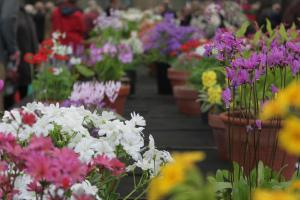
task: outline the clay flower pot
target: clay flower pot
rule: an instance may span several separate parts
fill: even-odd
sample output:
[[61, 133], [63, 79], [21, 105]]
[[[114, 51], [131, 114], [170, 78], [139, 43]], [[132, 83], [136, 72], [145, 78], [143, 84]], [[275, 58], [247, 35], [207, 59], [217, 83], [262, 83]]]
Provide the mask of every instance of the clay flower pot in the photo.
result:
[[190, 75], [190, 73], [186, 71], [178, 70], [177, 70], [173, 68], [169, 68], [168, 71], [168, 77], [170, 81], [173, 88], [176, 86], [185, 85], [186, 85], [188, 79]]
[[247, 119], [239, 117], [241, 113], [232, 113], [230, 118], [227, 113], [221, 114], [221, 120], [225, 123], [227, 132], [227, 137], [225, 141], [229, 141], [229, 136], [231, 141], [229, 145], [230, 150], [229, 155], [231, 160], [236, 162], [243, 166], [246, 173], [249, 174], [251, 169], [255, 168], [257, 162], [262, 161], [266, 165], [270, 167], [274, 170], [278, 172], [282, 169], [282, 175], [284, 175], [287, 179], [291, 178], [295, 171], [295, 166], [297, 161], [296, 157], [289, 155], [283, 150], [279, 147], [277, 139], [279, 129], [281, 128], [281, 122], [275, 120], [266, 122], [262, 124], [262, 129], [259, 131], [251, 131], [251, 127], [249, 127], [249, 123], [252, 127], [256, 126], [255, 120]]
[[174, 95], [176, 100], [177, 106], [180, 112], [188, 116], [195, 116], [200, 115], [201, 111], [200, 103], [198, 102], [197, 101], [198, 97], [198, 93], [195, 89], [185, 85], [183, 86], [175, 86], [174, 89]]
[[122, 115], [124, 114], [126, 100], [130, 93], [130, 86], [128, 85], [122, 85], [121, 90], [120, 88], [119, 94], [115, 102], [113, 103], [112, 104], [106, 96], [104, 100], [105, 106], [107, 108], [109, 108], [115, 111], [119, 114]]
[[213, 114], [209, 113], [208, 118], [208, 123], [212, 130], [215, 142], [215, 143], [217, 147], [219, 158], [223, 160], [228, 160], [228, 148], [226, 139], [228, 139], [227, 133], [226, 131], [226, 127], [219, 114]]

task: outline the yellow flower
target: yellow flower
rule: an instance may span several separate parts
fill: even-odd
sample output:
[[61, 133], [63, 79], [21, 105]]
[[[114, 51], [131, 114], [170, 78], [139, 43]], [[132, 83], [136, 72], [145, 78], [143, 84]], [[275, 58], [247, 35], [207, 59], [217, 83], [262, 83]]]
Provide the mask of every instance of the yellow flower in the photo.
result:
[[184, 181], [185, 175], [185, 168], [181, 163], [177, 163], [173, 162], [175, 163], [170, 163], [164, 166], [161, 170], [161, 175], [157, 177], [152, 180], [149, 186], [148, 195], [148, 199], [151, 200], [158, 200], [164, 197], [175, 187]]
[[280, 99], [276, 98], [278, 99], [269, 102], [264, 105], [260, 117], [262, 120], [266, 120], [270, 119], [274, 117], [280, 117], [284, 116], [287, 112], [288, 111], [288, 107], [286, 101], [283, 100], [285, 99]]
[[198, 161], [202, 161], [205, 157], [205, 154], [201, 152], [192, 152], [190, 153], [174, 154], [173, 159], [174, 157], [174, 161], [165, 165], [161, 169], [159, 176], [156, 177], [152, 179], [149, 185], [148, 192], [148, 200], [159, 200], [163, 198], [168, 194], [170, 193], [172, 189], [185, 181], [185, 176], [188, 170], [192, 167], [193, 167], [194, 163]]
[[284, 89], [278, 94], [278, 98], [279, 100], [281, 99], [288, 102], [288, 105], [292, 107], [300, 108], [300, 86], [299, 82], [294, 81], [296, 82], [291, 83], [288, 87]]
[[173, 156], [175, 162], [180, 163], [184, 166], [186, 167], [190, 167], [191, 166], [196, 162], [197, 162], [201, 161], [205, 159], [205, 154], [202, 152], [192, 152], [188, 153], [184, 153], [178, 154], [180, 153], [175, 153]]
[[205, 88], [209, 88], [213, 86], [217, 83], [217, 74], [213, 71], [207, 71], [203, 73], [202, 76], [202, 83]]
[[284, 121], [282, 130], [279, 133], [279, 143], [282, 148], [286, 150], [290, 154], [299, 156], [300, 154], [300, 119], [296, 117], [290, 117], [290, 118], [285, 121]]
[[288, 189], [289, 191], [293, 191], [298, 190], [299, 192], [300, 188], [300, 181], [298, 180], [296, 181], [295, 181], [290, 185]]
[[297, 200], [297, 196], [291, 193], [286, 192], [282, 191], [270, 191], [262, 190], [258, 190], [254, 193], [254, 197], [253, 200]]
[[207, 92], [208, 96], [208, 102], [212, 104], [217, 104], [221, 103], [221, 99], [222, 91], [221, 87], [219, 85], [215, 85], [217, 86], [210, 87]]

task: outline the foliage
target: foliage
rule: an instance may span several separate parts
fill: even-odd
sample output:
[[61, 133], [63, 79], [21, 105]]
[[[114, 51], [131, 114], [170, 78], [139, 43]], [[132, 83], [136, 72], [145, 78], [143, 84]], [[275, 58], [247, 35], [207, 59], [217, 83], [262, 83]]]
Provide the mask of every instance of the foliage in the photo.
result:
[[273, 171], [268, 167], [264, 166], [262, 162], [259, 162], [256, 168], [253, 169], [250, 173], [250, 175], [245, 175], [242, 167], [240, 167], [237, 163], [233, 163], [233, 171], [223, 170], [217, 170], [215, 177], [208, 177], [208, 181], [215, 186], [216, 196], [218, 200], [228, 199], [237, 200], [251, 200], [252, 193], [255, 189], [259, 188], [266, 189], [282, 189], [286, 188], [289, 182], [284, 181], [284, 178], [279, 174]]
[[36, 78], [33, 82], [33, 89], [36, 100], [43, 101], [49, 101], [49, 102], [66, 100], [70, 95], [72, 90], [73, 82], [74, 84], [75, 79], [71, 74], [69, 70], [65, 68], [47, 68], [49, 69], [44, 69], [42, 72], [38, 73]]

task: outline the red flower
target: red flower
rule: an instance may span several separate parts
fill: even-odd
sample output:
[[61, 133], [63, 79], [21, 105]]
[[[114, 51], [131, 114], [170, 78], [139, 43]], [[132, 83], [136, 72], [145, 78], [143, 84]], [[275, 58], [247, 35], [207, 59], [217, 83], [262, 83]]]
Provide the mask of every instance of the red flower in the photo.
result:
[[34, 59], [33, 57], [34, 61], [35, 64], [40, 64], [47, 61], [48, 57], [47, 55], [43, 54], [40, 52], [38, 54], [34, 55]]
[[53, 50], [51, 49], [46, 48], [42, 47], [39, 52], [40, 53], [47, 56], [51, 55], [53, 52]]
[[52, 39], [47, 39], [43, 41], [41, 45], [42, 48], [51, 49], [53, 49], [51, 48], [55, 45], [54, 44]]
[[26, 53], [24, 56], [24, 61], [30, 64], [35, 64], [34, 58], [34, 54], [32, 53]]
[[172, 57], [176, 57], [177, 56], [177, 52], [176, 51], [172, 51], [172, 53], [171, 51], [169, 55]]
[[29, 126], [33, 126], [36, 122], [37, 120], [35, 115], [31, 113], [22, 112], [21, 110], [22, 121], [23, 123]]
[[61, 61], [65, 61], [69, 59], [70, 58], [66, 55], [62, 55], [56, 54], [55, 53], [54, 58]]

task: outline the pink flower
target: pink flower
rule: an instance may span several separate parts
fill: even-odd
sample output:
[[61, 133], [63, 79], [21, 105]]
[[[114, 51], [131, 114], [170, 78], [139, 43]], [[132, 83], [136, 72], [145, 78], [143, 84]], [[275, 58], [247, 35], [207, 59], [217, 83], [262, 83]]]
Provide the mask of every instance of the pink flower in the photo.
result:
[[116, 158], [111, 160], [111, 164], [113, 175], [118, 176], [124, 173], [125, 171], [125, 167], [126, 167], [124, 163], [123, 163], [117, 159]]
[[28, 151], [42, 151], [46, 152], [54, 149], [54, 147], [50, 138], [40, 137], [33, 136], [27, 148], [25, 149]]
[[0, 93], [4, 88], [4, 86], [5, 84], [3, 80], [0, 80]]
[[75, 200], [96, 200], [96, 198], [91, 195], [81, 194], [83, 195], [74, 195]]
[[116, 158], [111, 159], [104, 155], [100, 155], [102, 156], [97, 156], [94, 160], [94, 166], [95, 166], [106, 169], [110, 171], [111, 171], [114, 176], [118, 176], [125, 172], [125, 164], [120, 161]]
[[52, 176], [51, 167], [52, 162], [50, 158], [42, 152], [31, 152], [30, 154], [26, 156], [26, 171], [29, 175], [33, 177], [35, 181], [42, 181], [47, 180]]

